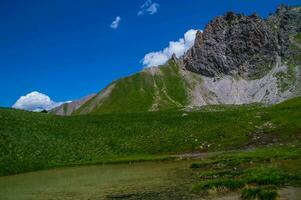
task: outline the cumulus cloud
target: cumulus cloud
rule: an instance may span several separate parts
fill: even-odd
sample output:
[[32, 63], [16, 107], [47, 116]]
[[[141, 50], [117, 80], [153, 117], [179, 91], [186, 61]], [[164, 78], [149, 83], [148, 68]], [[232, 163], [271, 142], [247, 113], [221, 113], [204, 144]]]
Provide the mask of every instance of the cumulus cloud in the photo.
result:
[[111, 23], [110, 27], [113, 29], [117, 29], [119, 26], [121, 19], [120, 15], [119, 17], [118, 15], [112, 23]]
[[65, 102], [56, 102], [52, 100], [51, 99], [50, 97], [42, 93], [36, 91], [32, 91], [34, 92], [29, 93], [24, 96], [21, 96], [15, 103], [12, 107], [18, 109], [26, 110], [31, 111], [35, 111], [50, 110], [55, 107], [59, 106], [64, 103], [67, 103]]
[[171, 58], [174, 53], [178, 59], [181, 56], [189, 49], [194, 45], [195, 38], [198, 30], [190, 29], [184, 34], [184, 38], [181, 38], [177, 41], [171, 41], [169, 42], [169, 46], [160, 51], [154, 52], [149, 53], [145, 55], [142, 61], [143, 65], [146, 67], [158, 66], [164, 64]]
[[153, 14], [157, 13], [160, 5], [158, 3], [154, 2], [151, 1], [153, 0], [148, 0], [146, 1], [145, 1], [143, 5], [140, 6], [140, 9], [137, 14], [138, 16], [146, 14], [154, 15]]

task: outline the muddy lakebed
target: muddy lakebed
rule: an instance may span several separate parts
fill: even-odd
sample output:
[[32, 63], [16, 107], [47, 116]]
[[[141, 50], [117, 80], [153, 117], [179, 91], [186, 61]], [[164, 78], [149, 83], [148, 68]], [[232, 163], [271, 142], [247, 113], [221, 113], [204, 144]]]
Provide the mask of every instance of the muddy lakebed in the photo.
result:
[[32, 172], [10, 176], [0, 177], [0, 199], [13, 200], [31, 200], [50, 199], [48, 200], [71, 199], [83, 200], [90, 199], [148, 199], [191, 199], [189, 192], [189, 184], [191, 180], [191, 171], [188, 166], [196, 160], [182, 160], [180, 161], [148, 162], [144, 162], [123, 164], [80, 166], [54, 169]]

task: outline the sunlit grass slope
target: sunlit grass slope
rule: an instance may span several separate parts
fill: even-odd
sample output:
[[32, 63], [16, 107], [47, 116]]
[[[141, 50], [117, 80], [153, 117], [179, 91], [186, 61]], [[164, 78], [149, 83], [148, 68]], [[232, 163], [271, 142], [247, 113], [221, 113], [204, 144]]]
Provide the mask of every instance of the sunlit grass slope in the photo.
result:
[[[157, 68], [147, 69], [128, 77], [120, 79], [112, 83], [109, 87], [102, 91], [96, 96], [85, 104], [73, 114], [83, 114], [90, 113], [94, 114], [111, 113], [141, 112], [153, 110], [169, 110], [169, 109], [182, 107], [187, 104], [188, 98], [184, 81], [180, 74], [178, 65], [171, 61], [165, 65]], [[104, 95], [105, 91], [108, 94]]]
[[119, 114], [92, 115], [63, 117], [39, 113], [34, 113], [11, 109], [0, 109], [0, 175], [5, 175], [59, 166], [82, 164], [136, 160], [166, 159], [165, 155], [196, 151], [215, 151], [251, 147], [273, 143], [299, 142], [301, 133], [301, 98], [296, 98], [268, 108], [257, 106], [227, 107], [215, 109], [186, 113], [182, 111], [173, 111]]

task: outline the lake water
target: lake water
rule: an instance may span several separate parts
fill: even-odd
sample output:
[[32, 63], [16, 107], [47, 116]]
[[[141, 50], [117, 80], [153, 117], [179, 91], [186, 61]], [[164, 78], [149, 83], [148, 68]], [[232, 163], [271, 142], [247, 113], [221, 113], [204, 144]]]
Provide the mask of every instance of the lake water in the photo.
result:
[[[177, 199], [181, 190], [176, 188], [185, 187], [185, 181], [181, 179], [189, 170], [189, 166], [192, 161], [167, 161], [165, 162], [147, 162], [128, 164], [102, 165], [74, 167], [56, 169], [33, 172], [11, 176], [0, 177], [0, 199], [7, 200], [40, 200], [44, 199], [53, 200], [58, 200], [62, 199], [66, 200], [107, 199], [165, 199], [163, 198]], [[183, 186], [178, 185], [183, 183]]]

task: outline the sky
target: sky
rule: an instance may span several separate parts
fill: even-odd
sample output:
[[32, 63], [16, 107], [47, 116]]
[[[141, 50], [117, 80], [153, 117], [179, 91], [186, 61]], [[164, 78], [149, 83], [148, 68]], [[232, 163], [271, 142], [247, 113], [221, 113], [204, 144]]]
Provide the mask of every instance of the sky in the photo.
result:
[[191, 45], [191, 40], [196, 30], [203, 30], [206, 24], [216, 16], [221, 15], [228, 11], [233, 11], [249, 15], [255, 12], [263, 17], [267, 17], [269, 13], [274, 12], [278, 4], [301, 5], [301, 0], [212, 0], [208, 1], [194, 0], [62, 0], [0, 0], [0, 107], [9, 107], [31, 101], [33, 97], [47, 102], [49, 106], [83, 97], [92, 93], [97, 93], [111, 82], [119, 78], [127, 76], [140, 71], [145, 67], [161, 63], [170, 53], [186, 51]]

